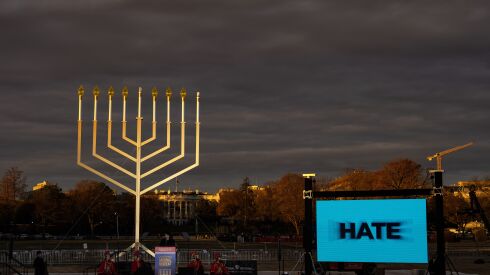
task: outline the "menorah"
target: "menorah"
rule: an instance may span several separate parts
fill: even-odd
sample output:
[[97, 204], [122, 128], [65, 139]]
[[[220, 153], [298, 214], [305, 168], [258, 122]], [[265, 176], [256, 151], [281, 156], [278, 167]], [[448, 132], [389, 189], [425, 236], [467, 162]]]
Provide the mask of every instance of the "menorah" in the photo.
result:
[[142, 123], [143, 117], [141, 116], [142, 96], [142, 88], [138, 88], [138, 107], [136, 121], [136, 140], [129, 138], [126, 134], [127, 125], [126, 116], [126, 104], [129, 91], [125, 86], [122, 90], [122, 139], [135, 147], [135, 155], [131, 155], [118, 148], [112, 144], [112, 100], [115, 93], [111, 86], [108, 91], [107, 147], [122, 156], [135, 163], [135, 172], [130, 171], [97, 153], [97, 107], [100, 91], [97, 85], [93, 90], [93, 101], [94, 99], [93, 119], [92, 156], [122, 172], [135, 180], [135, 188], [133, 189], [102, 172], [82, 162], [81, 158], [82, 146], [82, 99], [84, 95], [84, 89], [82, 85], [78, 90], [78, 104], [79, 102], [78, 122], [77, 164], [80, 166], [128, 192], [135, 196], [135, 236], [134, 242], [127, 250], [134, 249], [138, 250], [141, 248], [154, 257], [154, 252], [140, 243], [140, 199], [142, 195], [163, 184], [183, 174], [199, 165], [199, 135], [200, 131], [199, 110], [199, 103], [200, 93], [196, 92], [196, 129], [195, 162], [191, 165], [141, 190], [141, 180], [146, 177], [185, 157], [185, 101], [187, 93], [185, 89], [180, 90], [181, 104], [181, 146], [179, 155], [145, 172], [142, 172], [142, 163], [170, 149], [171, 145], [171, 134], [170, 103], [172, 92], [170, 88], [166, 88], [166, 103], [167, 107], [166, 118], [166, 145], [145, 156], [142, 156], [142, 147], [157, 139], [157, 131], [156, 110], [158, 91], [154, 87], [151, 92], [153, 113], [152, 126], [152, 134], [150, 138], [142, 141]]

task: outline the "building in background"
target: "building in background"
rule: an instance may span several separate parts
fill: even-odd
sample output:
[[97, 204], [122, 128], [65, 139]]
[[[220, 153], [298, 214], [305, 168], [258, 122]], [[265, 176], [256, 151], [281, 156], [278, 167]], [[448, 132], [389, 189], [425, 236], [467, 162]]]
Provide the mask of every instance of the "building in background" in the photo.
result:
[[51, 184], [49, 182], [45, 180], [45, 181], [38, 183], [37, 184], [33, 186], [32, 191], [36, 191], [41, 189]]
[[182, 191], [160, 190], [155, 189], [155, 191], [145, 196], [151, 197], [155, 197], [164, 203], [164, 213], [166, 221], [175, 225], [182, 225], [190, 222], [195, 219], [196, 210], [201, 201], [210, 201], [219, 202], [220, 198], [220, 193], [229, 189], [221, 189], [216, 193], [201, 192], [198, 190], [192, 190], [188, 189]]
[[463, 197], [468, 200], [469, 200], [469, 188], [473, 187], [475, 190], [476, 196], [480, 198], [485, 198], [490, 196], [490, 180], [477, 180], [473, 181], [458, 181], [456, 185], [457, 186], [459, 187], [459, 190], [454, 193], [460, 192]]

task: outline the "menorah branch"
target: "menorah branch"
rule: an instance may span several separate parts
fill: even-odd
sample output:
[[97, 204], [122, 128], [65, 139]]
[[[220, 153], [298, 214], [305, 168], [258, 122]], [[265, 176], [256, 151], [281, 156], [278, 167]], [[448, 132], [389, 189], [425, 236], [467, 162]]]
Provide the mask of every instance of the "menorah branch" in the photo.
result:
[[113, 162], [98, 154], [96, 149], [97, 145], [97, 121], [93, 121], [93, 138], [92, 155], [96, 158], [111, 166], [124, 173], [134, 178], [136, 178], [135, 174], [120, 166]]
[[[140, 194], [144, 194], [161, 185], [185, 173], [190, 170], [194, 169], [195, 167], [199, 166], [200, 141], [200, 130], [199, 109], [199, 92], [197, 93], [196, 102], [196, 133], [195, 154], [195, 163], [184, 169], [158, 182], [143, 190]], [[182, 117], [183, 121], [184, 117]]]
[[122, 92], [123, 98], [123, 109], [122, 128], [122, 136], [123, 140], [124, 140], [135, 146], [137, 146], [137, 142], [127, 137], [126, 130], [127, 126], [126, 115], [126, 106], [128, 91], [126, 87], [125, 86]]
[[152, 136], [146, 140], [141, 143], [141, 146], [143, 146], [155, 140], [156, 138], [156, 130], [157, 126], [156, 121], [153, 121], [152, 124]]
[[168, 88], [167, 91], [167, 111], [166, 130], [166, 145], [163, 147], [153, 152], [146, 156], [141, 159], [142, 162], [155, 156], [169, 149], [170, 148], [171, 140], [170, 136], [171, 134], [171, 130], [170, 111], [170, 102], [171, 92]]
[[156, 98], [158, 93], [156, 89], [157, 88], [153, 88], [152, 93], [152, 114], [153, 112], [152, 120], [152, 136], [146, 140], [142, 142], [141, 146], [143, 146], [155, 140], [156, 138], [156, 130], [157, 126], [156, 121]]
[[107, 159], [98, 154], [97, 153], [97, 106], [98, 98], [99, 94], [98, 89], [94, 89], [94, 103], [93, 124], [93, 135], [92, 154], [93, 156], [98, 159], [113, 167], [122, 172], [136, 179], [136, 175], [135, 174]]
[[107, 136], [107, 147], [112, 150], [129, 159], [134, 162], [136, 162], [136, 158], [123, 151], [116, 147], [112, 145], [112, 121], [109, 120], [107, 126], [108, 131]]
[[[181, 118], [181, 154], [164, 163], [152, 169], [145, 173], [140, 176], [143, 178], [177, 161], [185, 156], [185, 103], [185, 90], [183, 90], [181, 94], [182, 94], [181, 99], [181, 107], [182, 111]], [[145, 160], [147, 159], [146, 157]]]
[[126, 131], [127, 125], [126, 121], [123, 121], [122, 124], [122, 136], [123, 140], [124, 140], [135, 146], [139, 145], [133, 140], [127, 137]]
[[181, 153], [177, 156], [166, 162], [146, 172], [141, 175], [141, 178], [144, 178], [149, 175], [181, 159], [185, 156], [185, 122], [184, 122], [182, 123], [181, 124]]
[[169, 149], [170, 147], [170, 130], [171, 124], [172, 123], [168, 122], [167, 123], [166, 145], [163, 147], [157, 150], [142, 158], [141, 161], [143, 162]]
[[171, 180], [193, 169], [198, 166], [199, 166], [199, 134], [200, 136], [199, 129], [200, 124], [198, 121], [196, 124], [196, 152], [195, 163], [180, 171], [175, 173], [172, 175], [160, 181], [141, 191], [140, 194], [144, 194]]
[[[108, 181], [121, 188], [134, 195], [135, 191], [131, 189], [119, 182], [115, 180], [103, 173], [98, 171], [95, 169], [86, 164], [81, 161], [82, 144], [81, 139], [82, 141], [82, 120], [78, 120], [78, 131], [77, 152], [77, 164], [82, 167], [91, 172]], [[80, 101], [80, 106], [81, 104], [81, 99]]]

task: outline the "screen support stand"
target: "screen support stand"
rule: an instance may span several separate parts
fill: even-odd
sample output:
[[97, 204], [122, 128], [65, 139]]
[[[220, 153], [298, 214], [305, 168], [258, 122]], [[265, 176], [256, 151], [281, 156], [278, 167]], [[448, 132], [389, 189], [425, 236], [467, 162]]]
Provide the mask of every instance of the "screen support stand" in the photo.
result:
[[311, 255], [312, 251], [313, 225], [312, 212], [313, 198], [312, 194], [313, 190], [313, 180], [314, 174], [302, 174], [305, 179], [303, 195], [304, 200], [305, 204], [305, 218], [303, 232], [303, 244], [305, 252], [304, 259], [305, 275], [312, 275], [312, 267], [314, 262]]
[[[417, 189], [371, 190], [347, 191], [313, 191], [313, 185], [315, 174], [302, 174], [305, 180], [303, 194], [303, 198], [305, 201], [305, 217], [303, 231], [303, 246], [305, 251], [304, 256], [305, 268], [305, 275], [311, 275], [314, 262], [311, 254], [312, 250], [313, 232], [313, 199], [318, 198], [334, 198], [357, 197], [390, 197], [427, 196], [436, 195], [436, 213], [441, 213], [438, 217], [436, 222], [437, 226], [437, 232], [439, 233], [442, 227], [442, 233], [444, 233], [443, 202], [443, 197], [442, 192], [437, 192], [437, 190], [442, 191], [442, 171], [435, 171], [435, 183], [433, 189]], [[436, 266], [436, 275], [445, 275], [445, 258], [446, 260], [444, 234], [437, 234], [437, 251], [438, 259], [442, 253], [442, 261], [437, 261]]]

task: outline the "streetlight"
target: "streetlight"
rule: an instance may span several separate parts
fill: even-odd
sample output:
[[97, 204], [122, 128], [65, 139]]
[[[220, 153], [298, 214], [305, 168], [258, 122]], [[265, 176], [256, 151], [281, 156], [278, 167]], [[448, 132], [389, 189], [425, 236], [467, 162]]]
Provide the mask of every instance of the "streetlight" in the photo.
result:
[[114, 214], [116, 217], [116, 228], [117, 240], [119, 240], [119, 225], [118, 212], [114, 212]]
[[119, 225], [118, 212], [114, 212], [114, 214], [116, 218], [116, 233], [117, 239], [116, 246], [117, 250], [116, 257], [116, 262], [119, 262]]

